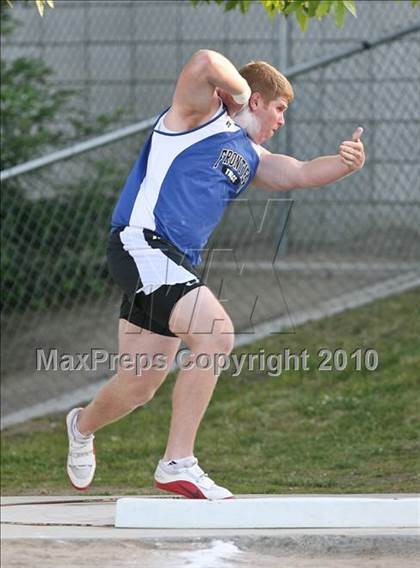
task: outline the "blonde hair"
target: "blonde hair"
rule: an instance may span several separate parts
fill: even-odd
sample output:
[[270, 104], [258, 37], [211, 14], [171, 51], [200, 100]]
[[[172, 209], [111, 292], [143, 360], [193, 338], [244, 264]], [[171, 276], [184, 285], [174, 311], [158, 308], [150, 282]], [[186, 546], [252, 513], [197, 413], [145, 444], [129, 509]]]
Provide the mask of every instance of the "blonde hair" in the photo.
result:
[[239, 73], [247, 80], [252, 92], [258, 91], [262, 96], [265, 104], [279, 97], [285, 97], [290, 103], [294, 97], [293, 89], [287, 78], [270, 64], [264, 61], [251, 61], [239, 69]]

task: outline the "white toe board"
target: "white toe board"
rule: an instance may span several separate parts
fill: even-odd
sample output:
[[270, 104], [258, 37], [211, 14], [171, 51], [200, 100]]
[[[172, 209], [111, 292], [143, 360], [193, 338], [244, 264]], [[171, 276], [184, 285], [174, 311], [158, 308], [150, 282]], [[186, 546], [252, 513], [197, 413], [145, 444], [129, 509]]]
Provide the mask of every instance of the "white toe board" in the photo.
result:
[[218, 501], [196, 500], [173, 498], [152, 499], [128, 497], [117, 499], [115, 527], [124, 528], [349, 528], [414, 528], [419, 526], [420, 502], [418, 497], [378, 497], [346, 496], [284, 496], [240, 498]]

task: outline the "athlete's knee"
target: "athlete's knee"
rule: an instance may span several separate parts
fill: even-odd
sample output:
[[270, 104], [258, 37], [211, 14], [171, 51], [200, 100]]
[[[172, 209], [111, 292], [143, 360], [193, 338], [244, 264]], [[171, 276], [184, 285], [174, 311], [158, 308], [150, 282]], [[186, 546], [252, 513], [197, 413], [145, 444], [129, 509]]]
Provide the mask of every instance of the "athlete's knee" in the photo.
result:
[[230, 319], [225, 321], [221, 329], [219, 329], [210, 333], [193, 334], [188, 338], [187, 343], [191, 350], [197, 354], [202, 353], [226, 355], [230, 354], [234, 346], [234, 328]]
[[135, 407], [143, 406], [145, 405], [152, 400], [154, 396], [157, 389], [152, 389], [154, 390], [141, 390], [137, 392], [137, 390], [134, 394], [133, 399], [133, 403]]
[[216, 352], [222, 354], [228, 355], [232, 352], [234, 345], [235, 336], [234, 335], [235, 330], [231, 319], [227, 316], [224, 321], [221, 331], [215, 335], [215, 339], [217, 346]]
[[141, 384], [135, 384], [131, 390], [132, 400], [135, 407], [143, 406], [152, 400], [158, 388], [158, 387], [150, 385], [145, 384], [144, 385], [142, 381]]
[[225, 331], [214, 335], [213, 339], [212, 348], [212, 352], [222, 355], [228, 355], [232, 352], [234, 345], [234, 332], [232, 327], [232, 331]]
[[154, 381], [148, 380], [147, 376], [140, 376], [134, 372], [130, 373], [125, 372], [123, 375], [119, 374], [121, 383], [120, 387], [124, 390], [126, 396], [129, 400], [133, 408], [143, 406], [152, 400], [160, 385]]

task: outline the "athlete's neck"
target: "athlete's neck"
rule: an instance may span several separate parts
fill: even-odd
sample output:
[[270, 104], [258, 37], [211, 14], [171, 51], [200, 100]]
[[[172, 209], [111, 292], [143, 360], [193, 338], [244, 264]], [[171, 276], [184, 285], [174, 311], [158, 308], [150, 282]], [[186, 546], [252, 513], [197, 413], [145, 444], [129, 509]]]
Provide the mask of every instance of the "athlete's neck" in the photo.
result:
[[245, 107], [234, 116], [234, 121], [245, 130], [250, 138], [254, 140], [260, 131], [261, 125], [259, 120], [246, 104]]

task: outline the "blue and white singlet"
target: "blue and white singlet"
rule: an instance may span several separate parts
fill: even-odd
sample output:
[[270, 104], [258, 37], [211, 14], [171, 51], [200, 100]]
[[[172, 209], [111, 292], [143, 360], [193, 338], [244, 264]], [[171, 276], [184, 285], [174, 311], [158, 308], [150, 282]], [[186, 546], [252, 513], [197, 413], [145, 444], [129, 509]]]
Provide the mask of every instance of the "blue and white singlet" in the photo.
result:
[[126, 226], [134, 238], [137, 231], [146, 228], [156, 232], [181, 250], [194, 265], [200, 262], [200, 252], [205, 246], [211, 233], [219, 222], [228, 203], [244, 192], [254, 177], [259, 163], [260, 147], [252, 142], [243, 129], [235, 124], [221, 104], [217, 113], [204, 125], [188, 131], [177, 133], [168, 130], [163, 124], [165, 113], [161, 115], [128, 177], [112, 216], [112, 231]]

